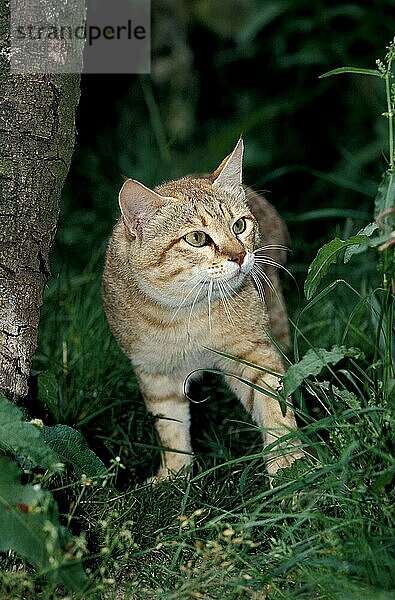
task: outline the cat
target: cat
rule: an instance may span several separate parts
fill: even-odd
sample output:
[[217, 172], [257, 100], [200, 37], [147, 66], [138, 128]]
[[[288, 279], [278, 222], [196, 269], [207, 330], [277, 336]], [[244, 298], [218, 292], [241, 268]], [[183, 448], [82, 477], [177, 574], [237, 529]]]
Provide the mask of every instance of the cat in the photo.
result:
[[[210, 176], [193, 175], [161, 184], [152, 190], [132, 179], [126, 180], [119, 194], [121, 217], [114, 228], [107, 250], [103, 281], [103, 301], [109, 325], [118, 343], [131, 361], [148, 411], [157, 416], [156, 427], [162, 449], [161, 465], [155, 479], [159, 480], [189, 469], [193, 457], [190, 436], [190, 412], [184, 386], [189, 374], [196, 369], [219, 369], [225, 373], [227, 383], [262, 430], [264, 446], [297, 427], [290, 398], [284, 417], [275, 394], [281, 387], [282, 362], [268, 335], [269, 328], [283, 347], [288, 345], [288, 322], [276, 265], [284, 263], [287, 230], [276, 210], [262, 197], [242, 185], [243, 141], [241, 137], [233, 150]], [[288, 466], [301, 455], [299, 443], [293, 435], [291, 442], [275, 444], [266, 461], [266, 469], [271, 477], [281, 468]], [[268, 370], [262, 371], [219, 354], [228, 354]], [[247, 380], [267, 390], [272, 395], [266, 395], [239, 380]]]

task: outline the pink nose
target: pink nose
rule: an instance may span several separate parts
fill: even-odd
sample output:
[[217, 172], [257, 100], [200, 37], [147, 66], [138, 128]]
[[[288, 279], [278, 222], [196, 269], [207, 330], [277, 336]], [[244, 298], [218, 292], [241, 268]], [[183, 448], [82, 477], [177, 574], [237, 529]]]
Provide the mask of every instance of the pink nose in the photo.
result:
[[240, 266], [242, 265], [246, 254], [245, 251], [240, 251], [240, 252], [233, 254], [229, 256], [229, 260], [233, 262], [237, 262], [239, 265]]

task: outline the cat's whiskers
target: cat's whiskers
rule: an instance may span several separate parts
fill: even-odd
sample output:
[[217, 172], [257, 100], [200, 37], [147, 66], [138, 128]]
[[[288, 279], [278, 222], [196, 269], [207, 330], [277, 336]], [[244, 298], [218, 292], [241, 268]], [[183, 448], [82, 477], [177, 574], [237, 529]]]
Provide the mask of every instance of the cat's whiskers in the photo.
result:
[[[203, 282], [204, 284], [204, 282], [200, 276], [197, 280], [197, 281], [189, 291], [180, 304], [172, 316], [170, 323], [172, 323], [177, 315], [184, 305], [187, 300], [199, 284]], [[194, 281], [195, 278], [191, 278], [188, 282], [190, 283]], [[183, 283], [181, 287], [183, 287], [184, 286], [186, 282]]]
[[277, 250], [290, 251], [290, 250], [287, 246], [279, 244], [267, 244], [269, 245], [262, 246], [258, 248], [253, 251], [253, 255], [264, 250]]
[[256, 285], [258, 293], [260, 297], [263, 302], [266, 302], [264, 287], [261, 280], [260, 281], [259, 276], [253, 269], [250, 274], [254, 281]]
[[257, 262], [255, 263], [259, 263], [281, 269], [287, 273], [292, 279], [295, 279], [291, 272], [283, 265], [272, 259], [267, 257], [256, 257], [255, 261]]
[[282, 264], [266, 254], [261, 255], [258, 253], [267, 250], [277, 249], [286, 251], [289, 250], [286, 246], [274, 244], [270, 244], [254, 250], [254, 265], [253, 270], [255, 273], [256, 277], [252, 277], [257, 284], [257, 279], [262, 278], [270, 289], [275, 294], [278, 301], [283, 305], [283, 302], [278, 293], [276, 287], [272, 283], [269, 277], [265, 271], [265, 265], [284, 270], [295, 282], [295, 279], [291, 272]]
[[281, 269], [284, 271], [295, 281], [295, 279], [291, 272], [282, 264], [277, 261], [270, 256], [266, 255], [259, 255], [258, 252], [267, 249], [279, 249], [288, 250], [288, 248], [284, 246], [278, 245], [268, 245], [260, 248], [254, 251], [254, 264], [259, 263]]
[[262, 266], [258, 264], [255, 264], [254, 267], [255, 274], [262, 279], [266, 284], [270, 290], [272, 292], [276, 293], [276, 290], [272, 282]]
[[231, 290], [231, 297], [236, 296], [242, 300], [243, 302], [243, 299], [237, 291], [230, 285], [228, 281], [226, 281], [226, 282], [228, 286]]
[[234, 325], [234, 322], [230, 313], [228, 302], [224, 288], [221, 281], [220, 280], [216, 280], [224, 308], [227, 318], [231, 325]]
[[201, 284], [196, 294], [190, 309], [188, 321], [187, 326], [187, 332], [189, 336], [190, 334], [190, 326], [193, 312], [200, 293], [205, 285], [206, 285], [207, 281], [206, 279], [202, 279], [204, 280], [200, 280]]
[[229, 298], [233, 298], [234, 300], [234, 304], [237, 306], [233, 306], [229, 299], [229, 305], [237, 316], [240, 317], [243, 315], [236, 309], [240, 307], [240, 303], [238, 302], [236, 297], [242, 298], [237, 293], [231, 286], [227, 280], [221, 280], [224, 285], [224, 292], [228, 291], [227, 297]]
[[213, 288], [214, 283], [212, 279], [209, 284], [207, 292], [208, 306], [208, 316], [209, 326], [210, 338], [212, 334], [211, 312], [211, 300]]

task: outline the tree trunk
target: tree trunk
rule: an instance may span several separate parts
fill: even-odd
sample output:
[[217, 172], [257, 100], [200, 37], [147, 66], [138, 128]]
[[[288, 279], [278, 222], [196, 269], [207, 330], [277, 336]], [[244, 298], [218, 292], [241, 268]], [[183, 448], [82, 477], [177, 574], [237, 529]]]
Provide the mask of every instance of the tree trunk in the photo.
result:
[[[75, 140], [75, 113], [79, 98], [79, 75], [9, 75], [7, 65], [4, 61], [0, 66], [0, 391], [14, 401], [27, 395], [31, 360], [37, 346], [37, 332], [45, 282], [49, 276], [48, 255], [55, 233], [58, 216], [60, 195], [69, 167]], [[8, 13], [8, 2], [0, 0], [0, 31], [7, 29]], [[0, 52], [6, 43], [3, 38], [0, 43]]]

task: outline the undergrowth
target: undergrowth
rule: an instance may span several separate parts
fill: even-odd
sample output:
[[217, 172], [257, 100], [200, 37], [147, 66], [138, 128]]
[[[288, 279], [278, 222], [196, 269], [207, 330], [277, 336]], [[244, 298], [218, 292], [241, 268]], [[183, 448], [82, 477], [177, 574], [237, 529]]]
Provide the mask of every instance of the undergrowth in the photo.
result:
[[[306, 458], [279, 472], [271, 488], [266, 477], [260, 433], [219, 380], [207, 377], [195, 391], [197, 400], [210, 396], [211, 400], [193, 405], [193, 439], [197, 462], [189, 480], [182, 477], [156, 485], [144, 483], [160, 457], [151, 417], [146, 412], [129, 365], [112, 339], [101, 307], [100, 276], [103, 247], [94, 252], [90, 264], [78, 275], [66, 268], [49, 282], [43, 311], [39, 350], [36, 354], [28, 409], [35, 422], [24, 422], [22, 413], [12, 415], [21, 435], [11, 439], [9, 429], [0, 425], [0, 442], [11, 459], [1, 464], [9, 479], [0, 485], [0, 500], [11, 505], [9, 519], [19, 536], [4, 556], [0, 582], [0, 600], [71, 597], [76, 598], [175, 599], [290, 599], [389, 600], [395, 597], [392, 586], [395, 579], [394, 449], [395, 439], [393, 349], [393, 215], [394, 193], [393, 116], [395, 103], [392, 70], [395, 48], [393, 43], [376, 71], [364, 71], [367, 77], [381, 77], [386, 89], [389, 139], [388, 168], [379, 187], [372, 224], [358, 223], [358, 230], [343, 231], [321, 249], [309, 269], [304, 291], [309, 300], [292, 312], [293, 355], [284, 384], [293, 391]], [[28, 520], [30, 514], [37, 516], [43, 551], [40, 559], [22, 545], [36, 535]], [[14, 507], [10, 498], [16, 489], [21, 495]], [[7, 417], [11, 409], [4, 401], [0, 406]], [[324, 287], [324, 276], [333, 280]]]

